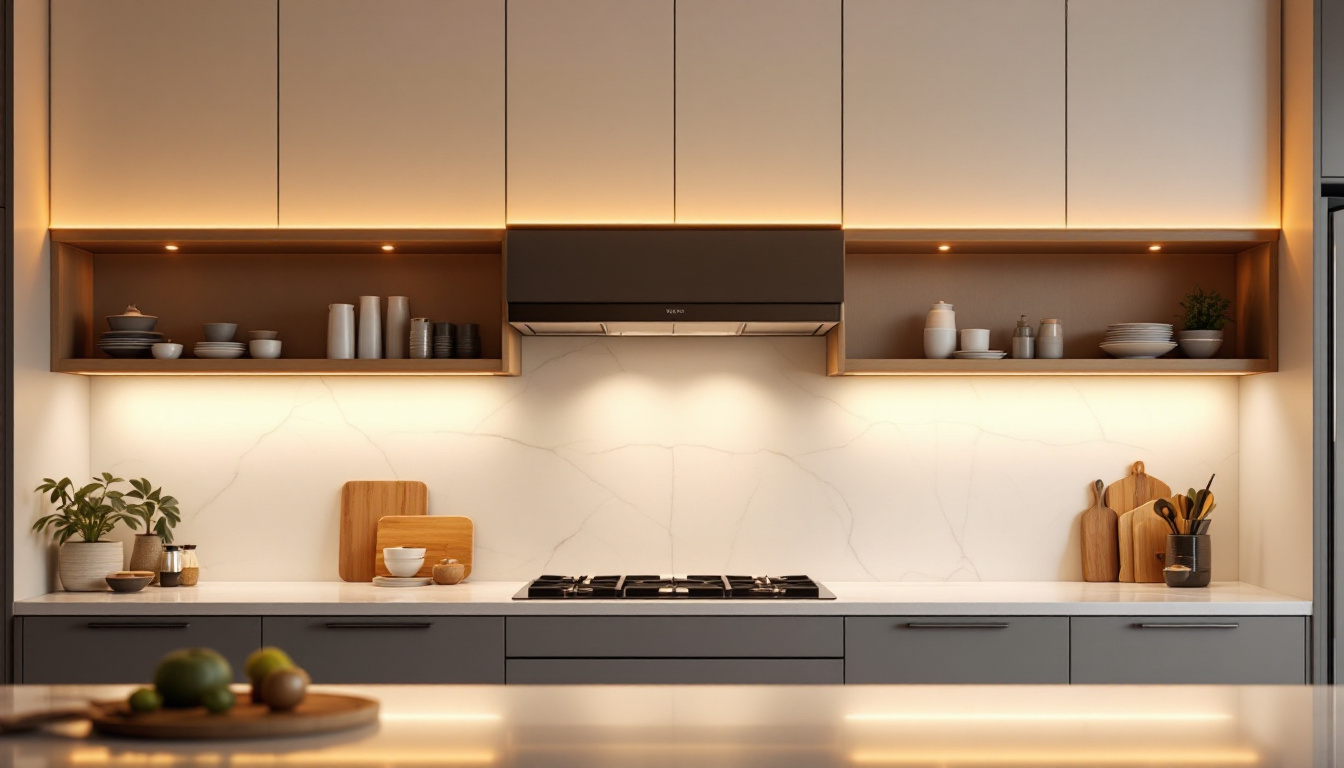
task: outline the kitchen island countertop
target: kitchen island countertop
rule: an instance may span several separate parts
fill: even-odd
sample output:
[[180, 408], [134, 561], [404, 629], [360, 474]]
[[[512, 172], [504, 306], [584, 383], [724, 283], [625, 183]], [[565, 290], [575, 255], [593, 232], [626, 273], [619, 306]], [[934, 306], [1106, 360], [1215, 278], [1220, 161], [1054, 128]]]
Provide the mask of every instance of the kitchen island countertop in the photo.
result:
[[380, 588], [368, 583], [324, 582], [203, 582], [195, 587], [149, 588], [128, 595], [109, 592], [57, 592], [15, 601], [14, 614], [27, 616], [308, 615], [430, 616], [479, 615], [765, 615], [860, 616], [864, 615], [1135, 616], [1310, 616], [1312, 602], [1239, 582], [1216, 582], [1207, 588], [1174, 589], [1158, 584], [1056, 582], [823, 582], [838, 598], [828, 600], [512, 600], [526, 582], [465, 582], [459, 585], [410, 588]]

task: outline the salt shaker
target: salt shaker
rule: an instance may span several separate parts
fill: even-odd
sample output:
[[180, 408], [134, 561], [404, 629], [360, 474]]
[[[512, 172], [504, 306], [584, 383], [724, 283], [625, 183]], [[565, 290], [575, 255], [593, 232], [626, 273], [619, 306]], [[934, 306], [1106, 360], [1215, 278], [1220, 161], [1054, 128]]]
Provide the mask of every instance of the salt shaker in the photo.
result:
[[1036, 343], [1036, 356], [1041, 359], [1063, 359], [1063, 352], [1064, 340], [1062, 327], [1058, 319], [1044, 319], [1041, 324]]
[[1031, 326], [1027, 323], [1026, 315], [1021, 315], [1014, 332], [1012, 344], [1012, 359], [1032, 359], [1034, 355], [1034, 332]]

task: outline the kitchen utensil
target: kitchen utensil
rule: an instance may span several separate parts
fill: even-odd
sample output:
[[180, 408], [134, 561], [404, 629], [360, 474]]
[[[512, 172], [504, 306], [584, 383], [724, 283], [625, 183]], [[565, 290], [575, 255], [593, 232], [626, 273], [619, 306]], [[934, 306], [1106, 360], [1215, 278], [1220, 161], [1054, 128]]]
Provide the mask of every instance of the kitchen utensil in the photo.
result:
[[353, 359], [355, 354], [354, 332], [355, 328], [354, 315], [354, 304], [330, 304], [329, 309], [327, 349], [327, 359]]
[[1177, 523], [1178, 515], [1176, 510], [1172, 503], [1166, 499], [1158, 499], [1153, 502], [1154, 506], [1154, 510], [1162, 519], [1166, 521], [1172, 534], [1179, 535], [1183, 533]]
[[1040, 359], [1063, 359], [1063, 329], [1058, 319], [1049, 318], [1043, 319], [1036, 337], [1036, 357]]
[[1132, 571], [1135, 583], [1159, 583], [1163, 581], [1162, 569], [1164, 565], [1160, 557], [1166, 550], [1166, 539], [1172, 533], [1169, 524], [1154, 509], [1159, 500], [1155, 499], [1140, 506], [1131, 511], [1133, 532], [1132, 545], [1133, 566]]
[[402, 296], [390, 296], [387, 300], [386, 322], [384, 326], [384, 356], [388, 359], [399, 359], [407, 357], [407, 341], [409, 330], [410, 307], [408, 297]]
[[1084, 580], [1091, 582], [1112, 582], [1119, 579], [1118, 519], [1116, 514], [1103, 503], [1104, 485], [1102, 480], [1095, 480], [1094, 485], [1094, 504], [1082, 513], [1081, 530], [1082, 567]]
[[471, 575], [474, 533], [474, 523], [469, 517], [460, 516], [427, 515], [423, 516], [387, 516], [378, 521], [375, 567], [377, 575], [386, 575], [390, 573], [384, 560], [383, 551], [386, 547], [405, 546], [425, 547], [425, 563], [417, 570], [416, 575], [424, 577], [432, 576], [432, 565], [446, 558], [456, 559], [465, 566], [465, 575]]
[[453, 585], [462, 581], [466, 575], [466, 567], [454, 558], [446, 558], [435, 564], [432, 569], [433, 581], [440, 585]]
[[1170, 487], [1160, 480], [1145, 473], [1145, 467], [1143, 461], [1136, 461], [1131, 467], [1128, 475], [1107, 487], [1105, 502], [1110, 508], [1121, 514], [1158, 498], [1170, 498], [1172, 494]]
[[960, 330], [960, 351], [969, 352], [983, 352], [988, 351], [990, 340], [990, 333], [989, 329], [975, 329], [969, 328]]
[[381, 297], [377, 296], [360, 296], [359, 301], [359, 318], [357, 338], [357, 355], [359, 359], [382, 359]]
[[1169, 535], [1167, 541], [1164, 558], [1166, 566], [1163, 570], [1164, 579], [1170, 587], [1205, 587], [1211, 582], [1211, 543], [1208, 535]]
[[385, 516], [422, 516], [427, 514], [427, 486], [421, 481], [349, 481], [342, 486], [341, 499], [339, 575], [344, 581], [367, 582], [376, 574], [374, 569], [379, 519]]
[[225, 714], [211, 714], [202, 708], [182, 709], [163, 709], [150, 713], [130, 713], [125, 699], [94, 703], [88, 711], [94, 730], [104, 734], [152, 739], [205, 740], [249, 739], [323, 733], [360, 727], [378, 721], [378, 701], [362, 697], [309, 692], [297, 708], [288, 712], [271, 712], [265, 704], [251, 703], [250, 696], [240, 688], [236, 690], [237, 704]]

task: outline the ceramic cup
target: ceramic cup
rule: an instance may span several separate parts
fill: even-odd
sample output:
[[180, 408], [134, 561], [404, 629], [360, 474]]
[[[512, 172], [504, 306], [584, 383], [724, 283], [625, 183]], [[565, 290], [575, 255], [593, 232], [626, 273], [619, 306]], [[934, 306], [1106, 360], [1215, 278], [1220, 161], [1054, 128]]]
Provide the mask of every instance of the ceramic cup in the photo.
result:
[[989, 347], [990, 333], [989, 329], [963, 329], [960, 331], [961, 351], [970, 352], [987, 351]]
[[152, 344], [151, 350], [154, 358], [159, 359], [178, 359], [182, 353], [184, 348], [182, 344], [165, 342]]
[[924, 347], [925, 357], [929, 359], [948, 359], [956, 349], [956, 330], [952, 328], [925, 328], [924, 333]]
[[275, 359], [280, 357], [282, 342], [278, 340], [268, 339], [254, 339], [249, 342], [249, 350], [253, 358], [258, 359]]

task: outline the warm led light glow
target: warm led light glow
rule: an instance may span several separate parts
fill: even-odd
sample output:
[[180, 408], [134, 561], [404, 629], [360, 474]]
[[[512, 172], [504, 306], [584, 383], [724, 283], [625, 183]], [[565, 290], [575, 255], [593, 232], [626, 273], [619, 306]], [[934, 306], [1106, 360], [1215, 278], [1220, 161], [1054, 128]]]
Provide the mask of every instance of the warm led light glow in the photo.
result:
[[335, 766], [345, 765], [364, 766], [376, 765], [385, 766], [421, 765], [428, 766], [485, 765], [496, 763], [498, 759], [495, 753], [490, 751], [444, 750], [422, 751], [399, 750], [394, 745], [379, 749], [372, 747], [367, 748], [343, 747], [340, 752], [326, 751], [285, 754], [233, 754], [230, 758], [230, 766], [284, 766], [288, 765]]
[[869, 752], [853, 752], [848, 756], [852, 763], [862, 765], [972, 765], [983, 766], [1006, 765], [1120, 765], [1124, 764], [1147, 765], [1252, 765], [1261, 763], [1260, 754], [1250, 750], [1185, 750], [1177, 749], [1129, 750], [1100, 748], [1092, 750], [1015, 750], [995, 749], [952, 751], [924, 750]]
[[951, 247], [950, 245], [941, 245], [937, 247], [940, 252], [946, 252], [950, 251]]
[[173, 252], [179, 250], [179, 246], [170, 244], [165, 246], [165, 250]]
[[859, 713], [846, 715], [845, 720], [853, 722], [1079, 722], [1165, 722], [1171, 721], [1194, 722], [1230, 721], [1232, 715], [1223, 713], [1179, 712], [1112, 712], [1108, 713], [1088, 712], [994, 712], [976, 713], [954, 712], [899, 712], [895, 713]]
[[395, 250], [395, 246], [390, 244], [381, 245], [381, 249], [386, 252], [390, 252]]
[[502, 719], [502, 715], [486, 713], [443, 713], [423, 712], [389, 713], [384, 712], [380, 716], [381, 721], [412, 722], [496, 722]]
[[1150, 245], [1148, 250], [1152, 252], [1156, 252], [1161, 251], [1162, 247], [1161, 245]]

